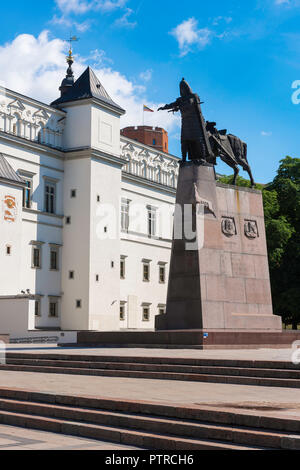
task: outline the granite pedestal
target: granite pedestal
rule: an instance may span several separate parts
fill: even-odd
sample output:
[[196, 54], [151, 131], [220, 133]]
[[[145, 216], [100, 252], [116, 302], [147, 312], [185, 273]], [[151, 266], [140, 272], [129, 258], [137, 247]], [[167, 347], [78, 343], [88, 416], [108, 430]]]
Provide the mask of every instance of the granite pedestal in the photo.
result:
[[[229, 186], [216, 182], [214, 167], [198, 165], [190, 162], [180, 168], [176, 202], [174, 233], [170, 269], [166, 314], [156, 317], [156, 330], [184, 330], [199, 329], [207, 331], [261, 331], [278, 332], [282, 330], [281, 318], [273, 315], [264, 220], [262, 196], [260, 191], [247, 188]], [[180, 236], [180, 225], [183, 225], [183, 237]]]

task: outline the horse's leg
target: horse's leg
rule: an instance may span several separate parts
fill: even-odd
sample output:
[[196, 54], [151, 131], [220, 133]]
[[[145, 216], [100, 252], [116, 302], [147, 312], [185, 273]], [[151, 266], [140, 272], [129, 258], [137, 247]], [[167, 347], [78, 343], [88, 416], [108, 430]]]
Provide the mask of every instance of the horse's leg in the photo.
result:
[[250, 166], [245, 160], [242, 160], [240, 163], [243, 168], [243, 170], [247, 172], [249, 176], [251, 184], [251, 187], [254, 187], [255, 185], [255, 183]]
[[252, 173], [250, 166], [248, 164], [248, 169], [246, 170], [250, 178], [251, 184], [252, 189], [255, 185], [255, 183]]
[[234, 174], [233, 181], [233, 185], [236, 185], [236, 181], [237, 177], [239, 174], [239, 169], [237, 165], [235, 165], [234, 168]]

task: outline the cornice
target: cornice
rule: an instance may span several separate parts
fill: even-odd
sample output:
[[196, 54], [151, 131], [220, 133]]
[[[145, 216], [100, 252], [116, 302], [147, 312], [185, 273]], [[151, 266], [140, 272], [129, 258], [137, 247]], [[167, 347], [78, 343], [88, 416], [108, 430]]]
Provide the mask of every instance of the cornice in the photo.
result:
[[126, 163], [120, 156], [116, 155], [109, 154], [100, 150], [93, 148], [84, 148], [71, 150], [65, 152], [65, 161], [71, 160], [80, 159], [86, 158], [97, 159], [118, 165], [122, 168]]
[[174, 155], [167, 153], [161, 151], [155, 148], [142, 143], [124, 136], [121, 133], [120, 137], [120, 141], [125, 143], [129, 143], [141, 149], [143, 149], [147, 150], [152, 153], [157, 154], [167, 159], [169, 159], [168, 158], [177, 162], [179, 162], [180, 158]]
[[[107, 109], [113, 113], [119, 116], [120, 116], [126, 113], [122, 112], [111, 105], [95, 98], [84, 98], [82, 99], [74, 100], [72, 101], [59, 104], [57, 108], [53, 108], [56, 109], [63, 109], [65, 108], [79, 106], [91, 104], [99, 106], [99, 107]], [[67, 113], [67, 111], [64, 112]]]
[[122, 181], [126, 181], [133, 182], [140, 185], [140, 186], [149, 187], [152, 189], [154, 188], [160, 191], [162, 191], [175, 196], [176, 194], [176, 188], [174, 188], [152, 181], [130, 173], [123, 172], [122, 175]]
[[59, 150], [53, 147], [49, 147], [49, 146], [20, 137], [0, 130], [0, 139], [4, 140], [24, 148], [30, 149], [34, 149], [34, 150], [45, 154], [54, 158], [63, 159], [64, 154], [64, 150]]

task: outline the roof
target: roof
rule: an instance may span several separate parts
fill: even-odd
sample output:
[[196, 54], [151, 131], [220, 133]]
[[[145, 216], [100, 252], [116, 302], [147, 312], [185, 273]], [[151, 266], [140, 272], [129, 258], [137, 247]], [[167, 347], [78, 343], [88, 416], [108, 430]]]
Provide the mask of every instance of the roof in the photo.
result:
[[8, 162], [3, 155], [4, 154], [0, 154], [0, 179], [3, 179], [15, 182], [15, 183], [24, 184], [25, 180], [22, 178], [16, 173]]
[[124, 109], [114, 102], [109, 95], [93, 71], [89, 66], [83, 73], [76, 81], [74, 85], [64, 94], [59, 98], [52, 103], [51, 102], [51, 106], [56, 106], [64, 103], [86, 99], [90, 98], [94, 98], [100, 101], [113, 107], [121, 113], [125, 113]]

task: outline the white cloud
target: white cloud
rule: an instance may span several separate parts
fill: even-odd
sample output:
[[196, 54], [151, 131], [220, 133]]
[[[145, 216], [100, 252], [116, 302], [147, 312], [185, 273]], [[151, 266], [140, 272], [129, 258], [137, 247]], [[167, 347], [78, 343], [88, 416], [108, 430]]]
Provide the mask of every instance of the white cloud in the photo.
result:
[[82, 14], [92, 10], [101, 10], [105, 12], [111, 11], [120, 8], [124, 7], [128, 0], [93, 0], [89, 1], [83, 0], [55, 0], [58, 8], [62, 11], [63, 15], [67, 15], [71, 13], [78, 14]]
[[268, 137], [272, 136], [272, 132], [262, 131], [261, 132], [261, 136]]
[[79, 23], [70, 19], [70, 18], [63, 16], [59, 17], [55, 15], [50, 22], [52, 24], [57, 25], [71, 29], [75, 26], [76, 30], [82, 33], [87, 31], [90, 27], [90, 22], [86, 21]]
[[140, 73], [139, 78], [140, 76], [140, 79], [146, 82], [150, 81], [152, 78], [153, 70], [151, 69], [149, 69], [145, 71]]
[[210, 43], [213, 33], [210, 29], [206, 28], [198, 29], [198, 22], [194, 17], [184, 21], [176, 27], [170, 32], [176, 39], [178, 43], [181, 55], [182, 56], [186, 55], [190, 50], [192, 45], [196, 45], [201, 48], [203, 48]]
[[132, 9], [128, 8], [126, 8], [126, 10], [122, 17], [116, 20], [114, 24], [119, 27], [132, 28], [134, 28], [137, 24], [138, 23], [134, 21], [130, 21], [129, 18], [132, 15], [133, 11]]
[[225, 22], [227, 24], [231, 23], [233, 19], [231, 18], [233, 17], [229, 17], [219, 16], [213, 19], [213, 23], [212, 24], [216, 26], [219, 25], [220, 22]]
[[[37, 38], [32, 35], [26, 34], [19, 35], [12, 41], [0, 47], [0, 78], [3, 86], [46, 103], [50, 103], [59, 96], [59, 86], [66, 73], [67, 64], [65, 60], [67, 43], [59, 39], [49, 39], [48, 31], [43, 31]], [[112, 98], [127, 111], [121, 122], [121, 126], [132, 125], [138, 125], [142, 123], [142, 111], [144, 102], [154, 110], [165, 103], [156, 103], [148, 99], [145, 87], [139, 84], [135, 84], [124, 75], [107, 64], [107, 60], [103, 51], [93, 51], [91, 58], [77, 56], [74, 65], [74, 71], [76, 78], [85, 70], [88, 61], [96, 55], [95, 72]], [[155, 112], [145, 116], [145, 124], [154, 125], [163, 127], [170, 132], [178, 132], [178, 127], [180, 120], [179, 116], [164, 112]]]

